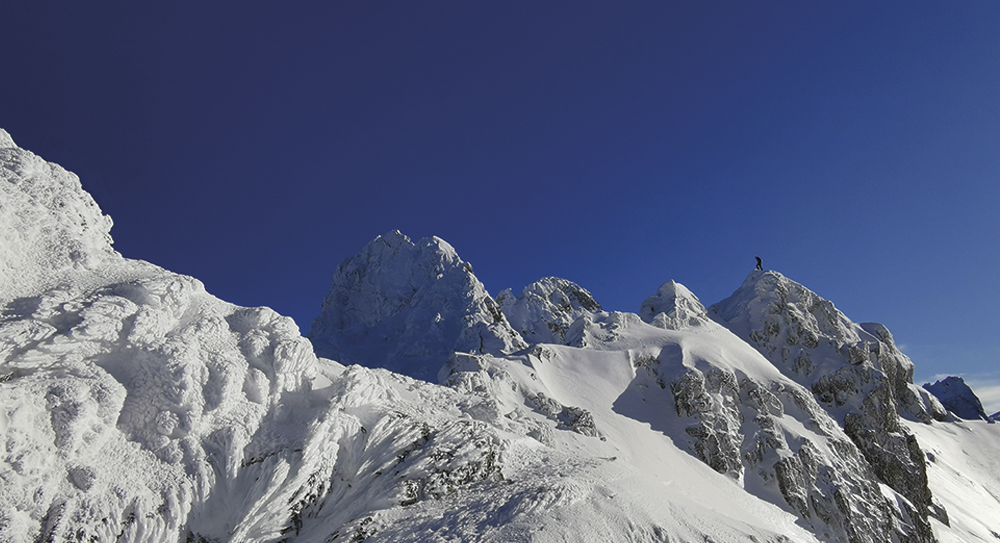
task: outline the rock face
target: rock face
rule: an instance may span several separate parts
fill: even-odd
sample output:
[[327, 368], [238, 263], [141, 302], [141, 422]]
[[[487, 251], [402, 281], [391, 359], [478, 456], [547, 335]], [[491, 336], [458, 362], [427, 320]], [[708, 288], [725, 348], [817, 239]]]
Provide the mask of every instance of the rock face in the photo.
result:
[[979, 399], [961, 377], [950, 376], [933, 384], [926, 383], [922, 386], [940, 400], [947, 410], [964, 419], [970, 420], [981, 419], [990, 423], [994, 423], [994, 417], [987, 415]]
[[582, 328], [573, 329], [573, 325], [582, 317], [601, 311], [600, 305], [587, 290], [574, 283], [564, 279], [549, 277], [535, 282], [525, 287], [519, 295], [515, 297], [510, 289], [502, 291], [497, 297], [497, 301], [506, 318], [525, 340], [532, 344], [547, 343], [580, 345]]
[[947, 513], [934, 501], [928, 486], [924, 456], [915, 438], [900, 424], [900, 415], [924, 422], [947, 419], [945, 409], [932, 395], [912, 383], [913, 363], [896, 348], [888, 329], [878, 324], [854, 324], [828, 301], [777, 272], [753, 272], [732, 296], [708, 309], [711, 317], [731, 330], [756, 348], [787, 376], [810, 389], [818, 400], [835, 419], [841, 421], [847, 434], [862, 452], [880, 480], [907, 498], [914, 509], [910, 514], [917, 522], [916, 541], [934, 541], [928, 518], [929, 514], [947, 524]]
[[686, 436], [674, 437], [681, 442], [687, 441], [692, 453], [719, 473], [729, 476], [750, 492], [793, 510], [823, 541], [860, 542], [885, 542], [909, 538], [916, 530], [906, 512], [883, 496], [876, 478], [858, 448], [805, 388], [779, 373], [756, 352], [729, 331], [710, 320], [704, 307], [685, 286], [669, 281], [643, 303], [639, 313], [645, 321], [663, 330], [694, 331], [697, 338], [714, 346], [708, 349], [689, 339], [682, 339], [677, 346], [662, 349], [656, 357], [640, 359], [631, 391], [650, 404], [654, 396], [668, 390]]
[[435, 382], [442, 365], [456, 352], [507, 354], [528, 346], [512, 328], [496, 303], [473, 273], [471, 265], [461, 260], [453, 248], [438, 237], [426, 238], [415, 243], [397, 230], [378, 237], [363, 248], [359, 254], [342, 262], [336, 271], [331, 288], [308, 334], [318, 354], [348, 364], [359, 363], [386, 368], [418, 379]]

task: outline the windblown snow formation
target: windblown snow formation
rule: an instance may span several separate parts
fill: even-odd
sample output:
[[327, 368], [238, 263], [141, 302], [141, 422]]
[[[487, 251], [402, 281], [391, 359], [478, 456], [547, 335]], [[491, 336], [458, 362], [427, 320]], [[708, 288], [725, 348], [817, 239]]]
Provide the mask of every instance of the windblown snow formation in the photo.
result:
[[0, 541], [288, 542], [393, 541], [879, 542], [988, 541], [1000, 537], [1000, 431], [981, 420], [957, 420], [932, 394], [912, 384], [913, 366], [882, 325], [853, 323], [828, 301], [775, 272], [753, 272], [731, 297], [707, 309], [684, 285], [668, 280], [633, 313], [606, 311], [584, 287], [551, 276], [493, 298], [451, 246], [436, 237], [414, 242], [399, 232], [383, 234], [341, 264], [306, 340], [292, 320], [266, 308], [243, 308], [213, 298], [197, 280], [121, 256], [111, 248], [110, 223], [73, 175], [18, 147], [0, 130], [0, 517]]

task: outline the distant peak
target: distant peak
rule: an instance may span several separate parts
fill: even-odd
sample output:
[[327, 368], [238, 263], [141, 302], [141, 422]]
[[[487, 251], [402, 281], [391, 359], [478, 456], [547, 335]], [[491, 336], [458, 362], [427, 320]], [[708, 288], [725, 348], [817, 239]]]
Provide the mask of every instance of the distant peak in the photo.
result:
[[308, 334], [318, 355], [336, 359], [344, 363], [384, 367], [419, 379], [434, 381], [441, 366], [454, 352], [509, 353], [527, 346], [511, 328], [496, 303], [472, 272], [471, 265], [461, 260], [453, 247], [439, 237], [424, 238], [415, 243], [399, 231], [395, 230], [374, 238], [356, 255], [343, 261], [335, 272], [331, 288], [324, 300], [320, 314], [314, 321]]
[[640, 307], [639, 315], [646, 322], [662, 328], [677, 329], [705, 324], [710, 321], [705, 308], [698, 298], [682, 284], [670, 280], [659, 287], [657, 293], [647, 298]]
[[17, 146], [8, 132], [0, 127], [0, 149], [7, 148], [17, 148]]
[[980, 400], [962, 377], [949, 376], [942, 380], [938, 380], [933, 384], [926, 383], [922, 387], [935, 395], [947, 409], [959, 417], [968, 420], [982, 419], [990, 423], [994, 422], [994, 418], [986, 414]]

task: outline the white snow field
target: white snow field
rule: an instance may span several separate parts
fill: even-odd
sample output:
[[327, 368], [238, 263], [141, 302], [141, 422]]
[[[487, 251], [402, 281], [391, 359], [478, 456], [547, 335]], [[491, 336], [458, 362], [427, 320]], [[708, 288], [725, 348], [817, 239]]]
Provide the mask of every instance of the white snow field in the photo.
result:
[[452, 247], [436, 237], [415, 242], [398, 232], [388, 232], [342, 263], [307, 340], [292, 320], [266, 308], [243, 308], [216, 299], [197, 280], [119, 255], [111, 248], [110, 223], [73, 175], [19, 147], [0, 131], [0, 541], [353, 542], [441, 541], [486, 542], [894, 542], [1000, 540], [1000, 426], [951, 417], [931, 395], [912, 385], [912, 366], [879, 325], [854, 325], [828, 302], [774, 272], [756, 273], [730, 298], [707, 311], [694, 294], [670, 280], [642, 304], [638, 314], [604, 311], [583, 287], [552, 277], [493, 299]]

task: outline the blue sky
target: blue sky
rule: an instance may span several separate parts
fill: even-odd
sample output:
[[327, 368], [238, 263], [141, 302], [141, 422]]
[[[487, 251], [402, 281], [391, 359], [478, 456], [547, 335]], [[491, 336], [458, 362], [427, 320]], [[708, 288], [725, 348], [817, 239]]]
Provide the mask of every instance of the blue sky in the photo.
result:
[[200, 278], [212, 293], [240, 305], [267, 305], [295, 318], [304, 332], [316, 314], [336, 265], [377, 235], [396, 228], [415, 238], [438, 234], [456, 247], [493, 294], [554, 274], [580, 283], [608, 309], [634, 311], [668, 278], [684, 283], [708, 305], [731, 294], [754, 266], [753, 256], [830, 300], [854, 320], [884, 322], [917, 365], [917, 382], [939, 374], [964, 374], [987, 387], [1000, 382], [1000, 248], [1000, 31], [1000, 3], [986, 1], [802, 2], [222, 2], [145, 6], [127, 2], [79, 3], [16, 0], [5, 7], [0, 123], [20, 145], [75, 172], [116, 224], [113, 233], [119, 252]]

